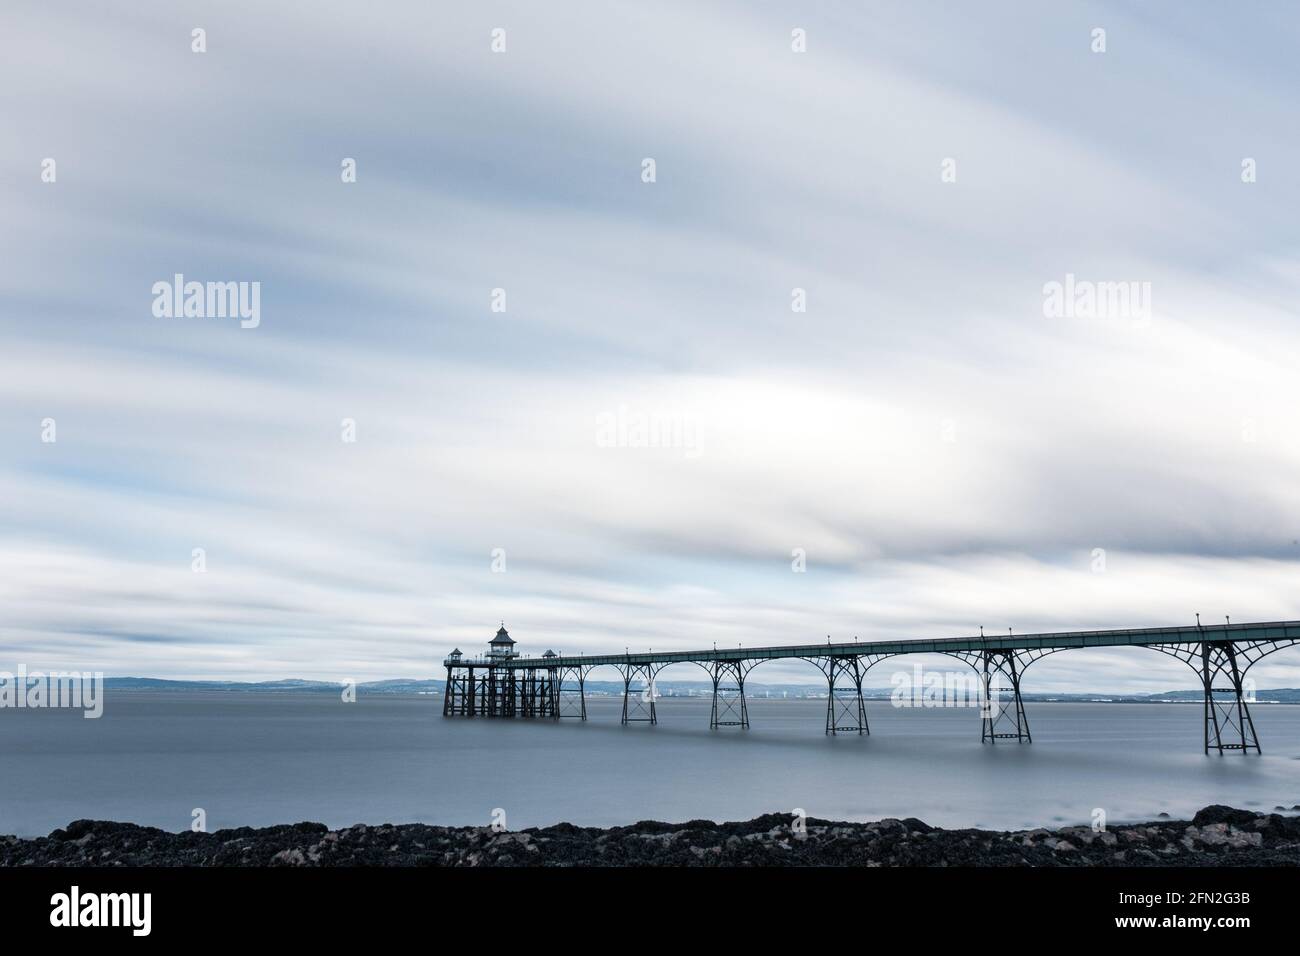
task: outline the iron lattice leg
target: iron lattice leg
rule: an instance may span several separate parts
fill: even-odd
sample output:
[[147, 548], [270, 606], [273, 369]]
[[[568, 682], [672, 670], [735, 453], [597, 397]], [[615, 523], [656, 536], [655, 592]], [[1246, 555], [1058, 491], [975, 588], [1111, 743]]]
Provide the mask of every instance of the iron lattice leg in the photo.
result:
[[[560, 670], [555, 679], [554, 688], [555, 701], [553, 715], [556, 719], [567, 718], [574, 718], [587, 721], [587, 712], [585, 704], [585, 672], [581, 667], [570, 670]], [[576, 678], [577, 686], [576, 705], [573, 692], [565, 689], [565, 682], [571, 676]]]
[[489, 667], [487, 676], [484, 680], [484, 688], [486, 700], [484, 711], [488, 717], [513, 718], [519, 715], [519, 703], [521, 695], [521, 683], [513, 670], [505, 670], [498, 675], [498, 668]]
[[1020, 691], [1020, 674], [1015, 651], [984, 651], [983, 656], [983, 668], [981, 673], [983, 688], [982, 715], [982, 743], [994, 743], [1000, 739], [1014, 739], [1018, 742], [1033, 743]]
[[446, 669], [446, 679], [444, 691], [443, 717], [451, 716], [454, 711], [455, 687], [452, 668], [449, 665]]
[[[655, 700], [657, 693], [654, 685], [655, 669], [650, 665], [628, 665], [623, 668], [624, 678], [624, 691], [621, 724], [626, 725], [633, 722], [646, 722], [652, 725], [657, 725], [657, 717]], [[634, 691], [631, 686], [635, 680], [640, 680], [643, 686]]]
[[[715, 662], [711, 670], [713, 689], [713, 696], [710, 723], [710, 730], [725, 726], [735, 726], [748, 730], [749, 724], [744, 686], [745, 672], [743, 662], [720, 661]], [[723, 684], [723, 678], [729, 679], [733, 683]]]
[[1208, 641], [1201, 644], [1201, 673], [1204, 697], [1204, 751], [1207, 755], [1212, 748], [1221, 754], [1227, 751], [1262, 753], [1247, 701], [1243, 691], [1243, 670], [1239, 667], [1237, 651], [1232, 641]]
[[544, 671], [539, 683], [537, 701], [537, 717], [552, 718], [557, 716], [556, 706], [557, 702], [555, 691], [556, 669], [550, 667]]
[[524, 708], [524, 716], [534, 719], [540, 716], [544, 716], [546, 711], [545, 702], [545, 673], [539, 675], [536, 669], [528, 669], [526, 678], [527, 684], [520, 703]]
[[862, 682], [864, 673], [857, 658], [832, 658], [827, 660], [826, 672], [829, 686], [825, 733], [830, 736], [845, 733], [869, 734], [864, 701], [862, 695]]

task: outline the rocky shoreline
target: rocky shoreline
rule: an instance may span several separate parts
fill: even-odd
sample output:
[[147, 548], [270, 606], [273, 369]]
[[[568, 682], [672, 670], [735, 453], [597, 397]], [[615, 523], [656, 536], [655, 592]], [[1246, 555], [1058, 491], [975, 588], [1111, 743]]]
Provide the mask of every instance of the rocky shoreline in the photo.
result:
[[0, 837], [0, 866], [846, 866], [1264, 866], [1300, 864], [1300, 817], [1212, 806], [1199, 811], [1192, 821], [1162, 821], [1114, 826], [1098, 833], [1087, 826], [1005, 832], [968, 829], [944, 831], [912, 818], [860, 823], [833, 822], [809, 818], [798, 826], [789, 814], [768, 814], [749, 821], [718, 824], [707, 820], [675, 824], [648, 822], [606, 829], [563, 824], [514, 832], [488, 828], [405, 825], [356, 826], [334, 831], [315, 823], [221, 830], [213, 833], [171, 832], [132, 824], [81, 820], [39, 838]]

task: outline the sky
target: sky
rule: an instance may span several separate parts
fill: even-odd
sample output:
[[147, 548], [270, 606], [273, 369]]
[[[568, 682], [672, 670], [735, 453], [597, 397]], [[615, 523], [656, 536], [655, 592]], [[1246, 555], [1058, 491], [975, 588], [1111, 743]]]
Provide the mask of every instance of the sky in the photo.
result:
[[[657, 650], [1053, 630], [1300, 618], [1300, 377], [1297, 65], [1300, 15], [1287, 3], [463, 3], [41, 3], [6, 3], [0, 65], [0, 669], [62, 668], [155, 677], [368, 679], [437, 676], [450, 649], [481, 650], [503, 620], [525, 653]], [[1186, 666], [1147, 650], [1086, 651], [1037, 662], [1025, 690], [1141, 692], [1195, 686]], [[156, 315], [154, 284], [187, 281], [259, 283], [258, 319]], [[1125, 309], [1052, 308], [1049, 288], [1123, 282], [1134, 296]], [[1300, 651], [1280, 652], [1251, 671], [1261, 687], [1300, 686]], [[763, 664], [751, 681], [819, 680], [811, 664]]]

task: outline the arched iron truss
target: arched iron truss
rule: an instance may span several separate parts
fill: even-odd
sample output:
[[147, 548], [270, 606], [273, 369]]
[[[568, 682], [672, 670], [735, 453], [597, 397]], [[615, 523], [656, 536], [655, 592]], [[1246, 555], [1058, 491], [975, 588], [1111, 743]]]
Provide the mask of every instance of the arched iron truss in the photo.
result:
[[1248, 705], [1254, 698], [1253, 689], [1247, 689], [1245, 673], [1261, 659], [1279, 650], [1300, 644], [1300, 639], [1282, 639], [1257, 640], [1204, 640], [1198, 643], [1152, 644], [1146, 646], [1182, 661], [1196, 672], [1201, 681], [1203, 697], [1203, 748], [1207, 755], [1212, 749], [1221, 754], [1229, 751], [1262, 752]]
[[[646, 722], [652, 725], [657, 724], [656, 700], [658, 695], [655, 685], [656, 674], [667, 665], [662, 663], [648, 662], [639, 662], [629, 659], [615, 665], [622, 675], [624, 687], [621, 723], [625, 725], [636, 722]], [[642, 684], [638, 689], [632, 690], [632, 683], [638, 681]]]
[[712, 703], [710, 715], [710, 730], [731, 726], [747, 729], [750, 727], [745, 692], [745, 680], [749, 672], [762, 661], [741, 659], [722, 659], [704, 662], [693, 661], [709, 674], [712, 684]]
[[[558, 719], [575, 718], [586, 722], [587, 716], [585, 697], [585, 681], [588, 668], [581, 665], [568, 665], [554, 668], [553, 691], [554, 695], [553, 708], [553, 716]], [[576, 697], [573, 686], [576, 682]]]
[[1032, 736], [1023, 704], [1020, 687], [1021, 677], [1030, 664], [1048, 655], [1066, 649], [1061, 647], [1037, 647], [1028, 649], [975, 649], [944, 652], [949, 656], [959, 659], [973, 668], [980, 679], [980, 708], [982, 721], [981, 742], [992, 744], [1001, 739], [1013, 739], [1018, 742], [1032, 743]]
[[828, 694], [825, 729], [825, 734], [835, 736], [847, 733], [866, 735], [870, 733], [864, 700], [862, 696], [862, 683], [868, 670], [881, 661], [897, 655], [891, 654], [864, 654], [847, 656], [834, 655], [810, 656], [805, 659], [821, 670], [828, 680]]

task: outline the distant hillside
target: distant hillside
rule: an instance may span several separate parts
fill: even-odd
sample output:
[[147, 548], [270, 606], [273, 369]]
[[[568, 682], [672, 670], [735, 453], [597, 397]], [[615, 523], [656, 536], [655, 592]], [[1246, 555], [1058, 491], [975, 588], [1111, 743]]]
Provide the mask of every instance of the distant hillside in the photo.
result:
[[[344, 685], [340, 682], [293, 679], [257, 682], [202, 680], [179, 680], [133, 677], [105, 678], [104, 684], [107, 689], [180, 692], [199, 691], [340, 693]], [[1041, 702], [1154, 703], [1180, 703], [1201, 702], [1201, 690], [1174, 690], [1156, 694], [1142, 695], [1108, 694], [1100, 692], [1059, 694], [1023, 692], [1023, 700]], [[444, 690], [444, 680], [389, 679], [357, 683], [358, 694], [404, 694], [441, 695]], [[825, 685], [807, 684], [750, 684], [746, 685], [747, 697], [754, 698], [826, 699], [827, 693]], [[656, 684], [660, 696], [670, 697], [711, 697], [712, 683], [705, 681], [663, 681]], [[1257, 690], [1255, 700], [1260, 703], [1300, 704], [1300, 688]], [[589, 681], [585, 685], [588, 696], [617, 696], [623, 693], [622, 681]], [[889, 700], [893, 693], [893, 688], [863, 688], [863, 696], [870, 700]]]
[[[1254, 700], [1263, 703], [1300, 703], [1300, 689], [1292, 688], [1266, 690], [1262, 689], [1256, 689]], [[1202, 690], [1181, 690], [1146, 696], [1143, 700], [1153, 702], [1199, 702], [1203, 700]]]
[[[104, 678], [105, 689], [116, 689], [177, 692], [198, 691], [281, 692], [317, 692], [340, 693], [345, 685], [341, 682], [320, 681], [297, 679], [257, 682], [198, 680], [178, 680], [134, 677]], [[443, 681], [390, 679], [358, 683], [357, 690], [368, 694], [416, 694], [443, 693]]]

